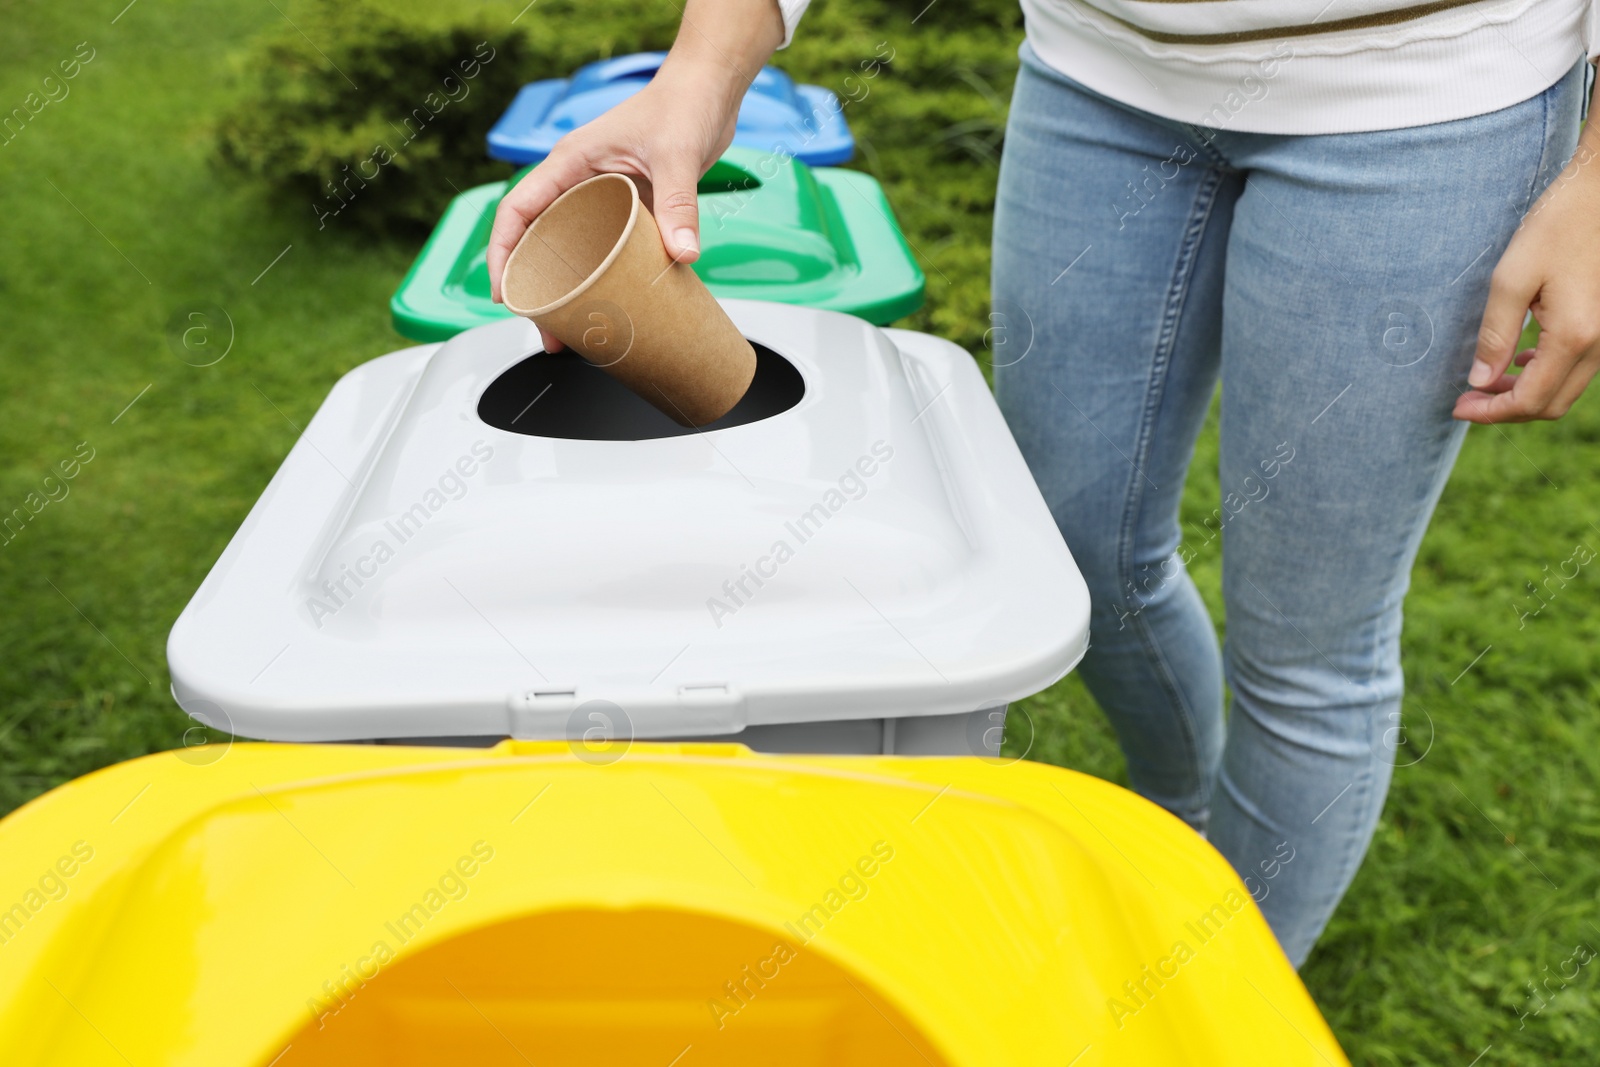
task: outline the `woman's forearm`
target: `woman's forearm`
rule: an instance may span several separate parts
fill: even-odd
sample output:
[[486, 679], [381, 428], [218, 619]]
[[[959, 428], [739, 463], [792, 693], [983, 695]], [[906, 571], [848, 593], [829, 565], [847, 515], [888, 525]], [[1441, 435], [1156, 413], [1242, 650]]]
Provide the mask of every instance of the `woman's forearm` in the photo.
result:
[[709, 92], [718, 105], [735, 112], [749, 84], [783, 41], [785, 25], [775, 0], [687, 0], [679, 33], [656, 78], [693, 98]]

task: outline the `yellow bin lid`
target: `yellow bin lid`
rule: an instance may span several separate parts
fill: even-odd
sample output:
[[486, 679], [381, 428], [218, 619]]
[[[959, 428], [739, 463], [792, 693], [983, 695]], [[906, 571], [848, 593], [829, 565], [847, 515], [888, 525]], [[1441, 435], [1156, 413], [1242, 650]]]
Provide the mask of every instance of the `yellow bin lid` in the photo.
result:
[[165, 752], [114, 766], [58, 788], [0, 821], [0, 1061], [8, 1065], [270, 1067], [364, 1063], [511, 1065], [993, 1065], [1206, 1064], [1345, 1065], [1347, 1060], [1235, 874], [1209, 846], [1171, 816], [1114, 785], [1054, 767], [966, 758], [763, 756], [736, 745], [644, 744], [602, 755], [556, 743], [505, 742], [491, 749], [249, 744]]

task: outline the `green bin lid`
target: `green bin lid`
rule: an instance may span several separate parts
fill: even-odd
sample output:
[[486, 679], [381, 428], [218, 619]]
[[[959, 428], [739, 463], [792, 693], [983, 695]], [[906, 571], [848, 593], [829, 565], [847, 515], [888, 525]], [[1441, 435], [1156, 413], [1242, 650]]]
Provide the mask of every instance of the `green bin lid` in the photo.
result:
[[[767, 300], [845, 312], [881, 326], [912, 313], [923, 304], [924, 279], [879, 184], [867, 174], [838, 168], [812, 168], [790, 157], [748, 149], [730, 148], [699, 182], [699, 201], [702, 253], [692, 267], [718, 297]], [[454, 198], [389, 303], [395, 327], [403, 336], [422, 342], [443, 341], [464, 330], [510, 317], [511, 312], [491, 301], [485, 256], [495, 207], [520, 174], [508, 181], [476, 186]]]

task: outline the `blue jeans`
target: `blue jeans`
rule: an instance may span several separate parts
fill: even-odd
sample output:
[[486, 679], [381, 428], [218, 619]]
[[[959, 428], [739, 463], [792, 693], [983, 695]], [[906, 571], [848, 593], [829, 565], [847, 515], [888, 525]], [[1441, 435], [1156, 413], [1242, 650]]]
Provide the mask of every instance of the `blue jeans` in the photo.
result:
[[[1575, 149], [1582, 83], [1581, 63], [1544, 94], [1493, 114], [1418, 128], [1343, 135], [1289, 136], [1214, 130], [1168, 121], [1101, 96], [1041, 64], [1024, 45], [1001, 166], [994, 232], [995, 386], [1006, 417], [1092, 593], [1091, 646], [1080, 673], [1118, 733], [1133, 788], [1206, 834], [1245, 879], [1292, 962], [1303, 962], [1361, 863], [1396, 766], [1416, 758], [1416, 745], [1401, 746], [1401, 608], [1420, 541], [1466, 432], [1450, 413], [1465, 384], [1491, 272], [1527, 209]], [[1188, 465], [1220, 375], [1220, 503], [1206, 520], [1180, 528], [1179, 506]], [[1223, 647], [1184, 563], [1214, 539], [1220, 541], [1227, 638]], [[1224, 680], [1233, 694], [1225, 729]]]

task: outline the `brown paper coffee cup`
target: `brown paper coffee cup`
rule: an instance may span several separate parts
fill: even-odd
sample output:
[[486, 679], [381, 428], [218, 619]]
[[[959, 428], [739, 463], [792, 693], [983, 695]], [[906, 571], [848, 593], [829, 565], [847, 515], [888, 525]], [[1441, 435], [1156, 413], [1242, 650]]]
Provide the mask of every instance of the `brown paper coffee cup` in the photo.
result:
[[674, 261], [666, 252], [654, 219], [643, 206], [633, 181], [623, 174], [605, 174], [588, 179], [565, 192], [534, 220], [511, 254], [502, 274], [502, 293], [507, 309], [530, 319], [684, 426], [701, 426], [719, 419], [735, 406], [748, 389], [756, 368], [755, 351], [688, 265]]

